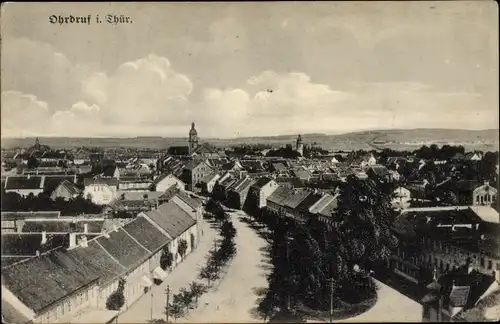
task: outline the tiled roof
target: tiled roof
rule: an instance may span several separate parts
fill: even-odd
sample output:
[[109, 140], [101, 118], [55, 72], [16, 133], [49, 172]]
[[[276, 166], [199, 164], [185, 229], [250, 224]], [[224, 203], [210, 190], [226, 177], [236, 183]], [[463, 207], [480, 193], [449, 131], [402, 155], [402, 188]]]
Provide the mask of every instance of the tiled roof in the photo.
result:
[[37, 312], [38, 312], [55, 302], [64, 298], [69, 294], [85, 286], [99, 278], [93, 269], [86, 265], [84, 260], [74, 258], [70, 258], [63, 252], [56, 250], [34, 258], [2, 268], [2, 283], [17, 297], [27, 306]]
[[388, 170], [385, 166], [377, 165], [372, 165], [374, 166], [370, 166], [370, 168], [377, 176], [381, 177], [385, 177], [390, 175]]
[[194, 152], [198, 154], [209, 153], [217, 153], [217, 150], [213, 148], [209, 145], [206, 143], [204, 143], [202, 144], [196, 148]]
[[43, 177], [39, 176], [32, 176], [28, 177], [18, 176], [8, 176], [6, 179], [5, 189], [9, 190], [10, 189], [42, 189], [42, 181]]
[[252, 187], [259, 190], [270, 182], [273, 179], [266, 177], [261, 177], [263, 178], [259, 178], [253, 185], [252, 183]]
[[202, 182], [207, 183], [214, 179], [218, 174], [217, 172], [214, 172], [204, 177], [201, 181]]
[[113, 256], [118, 262], [129, 270], [136, 266], [148, 256], [148, 252], [136, 242], [120, 227], [117, 231], [112, 231], [108, 232], [109, 238], [103, 236], [96, 239], [99, 244], [103, 246], [105, 250]]
[[[15, 255], [20, 256], [22, 255], [27, 256], [32, 255], [36, 255], [36, 251], [41, 249], [42, 234], [28, 234], [6, 233], [2, 233], [1, 238], [1, 255]], [[47, 234], [47, 242], [43, 248], [48, 250], [64, 245], [65, 235], [61, 235]]]
[[288, 196], [284, 203], [286, 206], [294, 209], [303, 201], [310, 195], [313, 193], [310, 190], [306, 189], [294, 189], [293, 191], [292, 189], [292, 194]]
[[145, 215], [148, 217], [169, 234], [172, 238], [176, 238], [195, 224], [196, 222], [192, 217], [173, 202], [168, 202], [159, 206], [158, 209], [146, 212]]
[[65, 180], [59, 184], [64, 187], [70, 194], [75, 195], [79, 194], [81, 191], [75, 184], [69, 181]]
[[80, 260], [88, 267], [94, 270], [96, 274], [100, 277], [100, 283], [105, 284], [125, 272], [126, 270], [111, 258], [94, 240], [90, 240], [87, 247], [78, 247], [65, 252], [70, 259]]
[[87, 224], [87, 229], [88, 233], [101, 233], [104, 220], [90, 220], [80, 221], [69, 219], [63, 221], [61, 220], [32, 221], [26, 220], [26, 221], [23, 227], [23, 232], [40, 232], [44, 231], [48, 233], [53, 232], [64, 232], [68, 233], [72, 231], [75, 232], [84, 232], [84, 224]]
[[462, 307], [466, 306], [468, 299], [470, 290], [470, 286], [454, 286], [451, 292], [449, 297], [450, 299], [450, 306], [455, 307]]
[[192, 160], [194, 161], [190, 161], [184, 168], [188, 170], [192, 170], [199, 166], [200, 164], [204, 163], [203, 161], [199, 160]]
[[156, 251], [160, 248], [172, 240], [165, 235], [145, 218], [140, 215], [131, 222], [123, 226], [123, 229], [138, 241], [141, 245], [145, 247], [152, 252]]
[[234, 187], [234, 191], [238, 193], [239, 193], [243, 192], [251, 187], [251, 185], [255, 182], [252, 178], [246, 177], [243, 182]]
[[283, 203], [288, 197], [291, 194], [292, 190], [282, 186], [278, 186], [274, 192], [266, 199], [269, 200], [269, 201], [279, 205], [283, 205]]
[[327, 204], [318, 210], [318, 214], [325, 216], [330, 217], [335, 210], [337, 209], [338, 203], [337, 196], [334, 196], [333, 199], [329, 199]]
[[183, 191], [179, 190], [176, 195], [177, 197], [186, 203], [186, 204], [194, 209], [196, 209], [202, 207], [202, 203], [198, 198], [194, 198], [192, 197], [187, 193]]
[[299, 203], [296, 207], [296, 209], [302, 211], [306, 212], [310, 210], [308, 209], [313, 206], [316, 203], [323, 197], [321, 196], [323, 195], [314, 193], [309, 195]]
[[287, 169], [285, 165], [281, 163], [274, 163], [272, 164], [275, 170], [278, 171], [286, 171]]
[[60, 211], [46, 211], [28, 212], [8, 211], [4, 211], [6, 212], [1, 212], [1, 220], [20, 220], [34, 218], [59, 218], [60, 216]]

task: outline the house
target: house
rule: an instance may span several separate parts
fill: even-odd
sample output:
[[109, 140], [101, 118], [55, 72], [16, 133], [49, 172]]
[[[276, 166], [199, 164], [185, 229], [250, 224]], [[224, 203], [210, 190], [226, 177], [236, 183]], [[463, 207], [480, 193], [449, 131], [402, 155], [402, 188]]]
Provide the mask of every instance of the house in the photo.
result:
[[45, 178], [44, 183], [44, 191], [49, 194], [53, 192], [60, 184], [66, 181], [72, 183], [72, 184], [76, 184], [78, 179], [77, 178], [76, 174], [74, 175], [45, 175], [44, 178]]
[[269, 196], [278, 188], [278, 184], [275, 181], [268, 177], [264, 177], [259, 179], [254, 183], [251, 186], [248, 193], [249, 198], [253, 198], [249, 200], [254, 202], [253, 207], [262, 208], [266, 207], [266, 201]]
[[202, 191], [198, 186], [207, 175], [212, 174], [213, 170], [206, 162], [202, 161], [190, 161], [184, 168], [183, 173], [181, 179], [186, 185], [187, 190], [195, 192], [196, 191]]
[[471, 207], [463, 206], [454, 206], [450, 207], [432, 207], [412, 208], [404, 209], [394, 222], [394, 230], [401, 242], [391, 258], [390, 267], [394, 273], [412, 282], [419, 284], [428, 280], [432, 269], [436, 269], [441, 273], [448, 272], [467, 265], [473, 265], [478, 272], [495, 277], [500, 269], [500, 243], [497, 233], [488, 232], [484, 222]]
[[205, 177], [201, 180], [202, 193], [207, 194], [213, 193], [212, 192], [216, 182], [220, 179], [221, 176], [217, 172], [213, 172]]
[[294, 168], [291, 172], [292, 176], [303, 181], [308, 181], [310, 180], [312, 176], [310, 172], [307, 169], [298, 167], [300, 168]]
[[178, 247], [181, 240], [187, 241], [188, 245], [186, 254], [190, 253], [193, 248], [197, 245], [197, 222], [185, 210], [175, 203], [170, 201], [160, 205], [157, 209], [144, 213], [139, 214], [152, 221], [159, 227], [159, 228], [173, 239], [169, 244], [169, 250], [174, 256], [174, 262], [177, 263], [181, 262], [182, 258], [178, 251]]
[[389, 171], [389, 175], [390, 179], [394, 180], [395, 181], [400, 181], [401, 177], [401, 176], [397, 171], [393, 170], [387, 170]]
[[285, 211], [284, 208], [284, 202], [292, 192], [292, 189], [279, 185], [266, 199], [266, 206], [267, 210], [278, 216], [284, 215]]
[[[484, 199], [489, 198], [484, 189], [489, 188], [488, 191], [492, 191], [496, 188], [487, 187], [486, 185], [474, 180], [459, 180], [448, 178], [448, 179], [436, 185], [435, 194], [442, 199], [447, 196], [452, 196], [455, 201], [455, 204], [462, 205], [471, 205], [475, 204], [479, 205], [488, 203]], [[496, 195], [494, 195], [492, 199], [496, 199]], [[483, 199], [481, 202], [481, 196]], [[476, 192], [477, 195], [473, 194]], [[477, 203], [477, 198], [479, 200]], [[478, 189], [477, 191], [474, 190]]]
[[78, 197], [82, 192], [82, 190], [73, 183], [69, 181], [65, 180], [59, 184], [53, 191], [51, 194], [50, 198], [53, 200], [60, 198], [66, 201]]
[[132, 179], [126, 178], [122, 176], [118, 182], [118, 189], [122, 191], [139, 191], [141, 192], [145, 190], [150, 190], [153, 184], [153, 181], [149, 179], [136, 179], [138, 178]]
[[120, 171], [118, 167], [114, 164], [112, 165], [105, 165], [103, 168], [101, 175], [102, 178], [109, 178], [120, 179]]
[[[157, 210], [141, 214], [136, 218], [120, 227], [116, 226], [110, 231], [90, 240], [84, 236], [73, 233], [69, 234], [64, 246], [57, 248], [20, 262], [14, 263], [2, 268], [2, 316], [7, 315], [7, 320], [23, 323], [31, 321], [35, 323], [80, 322], [99, 315], [99, 322], [108, 322], [118, 315], [119, 311], [109, 311], [106, 306], [109, 296], [122, 285], [125, 303], [122, 309], [127, 308], [145, 293], [153, 284], [152, 279], [163, 280], [167, 274], [160, 266], [161, 255], [166, 247], [175, 255], [174, 266], [182, 259], [177, 250], [180, 240], [184, 239], [188, 242], [186, 254], [190, 252], [196, 243], [193, 239], [196, 234], [196, 221], [173, 202], [160, 206]], [[8, 312], [3, 311], [8, 307]]]
[[318, 217], [318, 220], [324, 223], [328, 226], [335, 226], [335, 220], [333, 216], [334, 211], [337, 209], [338, 203], [338, 194], [332, 195], [333, 194], [324, 193], [321, 198], [312, 205], [309, 209], [309, 213]]
[[392, 181], [391, 175], [386, 167], [381, 165], [370, 165], [366, 171], [366, 175], [370, 178], [375, 180], [387, 182]]
[[271, 163], [271, 170], [279, 174], [283, 174], [287, 173], [287, 167], [282, 163]]
[[497, 189], [494, 187], [490, 185], [488, 181], [485, 181], [482, 185], [474, 189], [472, 195], [473, 193], [473, 205], [490, 205], [496, 202], [497, 193]]
[[171, 185], [176, 184], [180, 190], [185, 190], [186, 184], [172, 174], [166, 173], [164, 173], [156, 178], [153, 182], [154, 190], [162, 192], [168, 189]]
[[233, 208], [240, 209], [244, 206], [250, 187], [255, 182], [252, 178], [248, 177], [244, 177], [233, 184], [228, 190], [227, 196], [228, 202], [228, 206]]
[[409, 189], [400, 186], [393, 191], [393, 195], [392, 204], [395, 207], [403, 209], [408, 208], [412, 197], [411, 192]]
[[481, 161], [483, 157], [483, 153], [478, 151], [479, 152], [469, 152], [465, 154], [465, 159], [471, 161]]
[[37, 195], [43, 192], [44, 186], [45, 176], [31, 176], [7, 176], [5, 182], [5, 193], [14, 192], [24, 197], [28, 196], [30, 194]]
[[219, 153], [217, 149], [206, 143], [202, 143], [202, 144], [196, 147], [191, 155], [206, 158], [215, 158], [219, 157]]
[[94, 178], [88, 178], [84, 179], [84, 189], [83, 193], [84, 197], [89, 199], [96, 204], [101, 205], [105, 205], [110, 203], [117, 196], [118, 184], [118, 180], [110, 178], [106, 179], [99, 177]]

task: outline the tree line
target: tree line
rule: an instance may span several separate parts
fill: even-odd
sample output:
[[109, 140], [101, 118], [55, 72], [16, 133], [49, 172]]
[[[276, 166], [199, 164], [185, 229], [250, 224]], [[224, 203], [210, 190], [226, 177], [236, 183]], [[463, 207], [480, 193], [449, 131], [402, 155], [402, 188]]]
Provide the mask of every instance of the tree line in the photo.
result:
[[258, 306], [264, 317], [269, 317], [278, 312], [298, 313], [303, 309], [326, 311], [332, 302], [335, 309], [347, 304], [356, 304], [375, 297], [375, 287], [369, 275], [370, 271], [377, 271], [386, 265], [392, 249], [397, 246], [398, 242], [391, 229], [391, 224], [395, 217], [391, 208], [390, 195], [372, 180], [361, 181], [350, 175], [345, 183], [340, 184], [340, 193], [337, 210], [331, 215], [333, 226], [327, 226], [312, 214], [305, 223], [286, 217], [280, 217], [264, 210], [254, 213], [254, 217], [269, 228], [271, 245], [270, 256], [273, 271], [268, 277], [269, 290]]
[[1, 199], [2, 203], [1, 210], [4, 211], [61, 211], [61, 215], [66, 216], [70, 216], [82, 214], [96, 214], [101, 213], [103, 207], [93, 203], [90, 199], [86, 199], [81, 195], [68, 200], [61, 198], [51, 199], [48, 193], [42, 192], [36, 196], [32, 193], [26, 196], [22, 196], [14, 192], [5, 192], [4, 188], [1, 189]]
[[[199, 274], [199, 279], [207, 280], [207, 285], [197, 282], [192, 282], [188, 288], [181, 288], [178, 293], [173, 295], [171, 303], [165, 307], [165, 312], [168, 316], [172, 316], [175, 320], [187, 314], [194, 303], [198, 306], [198, 300], [221, 276], [221, 271], [235, 255], [237, 250], [234, 240], [236, 234], [236, 230], [228, 216], [223, 210], [219, 203], [213, 201], [206, 206], [206, 210], [220, 223], [219, 232], [222, 239], [218, 247], [215, 247], [209, 252], [206, 264], [201, 270]], [[164, 261], [164, 265], [170, 263], [171, 257], [166, 256], [168, 262]]]

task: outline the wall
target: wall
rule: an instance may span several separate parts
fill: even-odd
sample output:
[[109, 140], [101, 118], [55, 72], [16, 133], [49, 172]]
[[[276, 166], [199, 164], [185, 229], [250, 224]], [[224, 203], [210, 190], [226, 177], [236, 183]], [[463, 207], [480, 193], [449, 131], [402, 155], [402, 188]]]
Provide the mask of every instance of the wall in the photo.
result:
[[76, 292], [53, 306], [37, 316], [34, 322], [37, 323], [43, 323], [66, 322], [76, 315], [81, 310], [90, 306], [97, 306], [99, 297], [98, 288], [95, 284]]
[[116, 197], [117, 192], [117, 188], [113, 186], [113, 187], [106, 185], [89, 185], [84, 189], [83, 198], [87, 198], [90, 193], [91, 199], [95, 204], [103, 205], [108, 204]]

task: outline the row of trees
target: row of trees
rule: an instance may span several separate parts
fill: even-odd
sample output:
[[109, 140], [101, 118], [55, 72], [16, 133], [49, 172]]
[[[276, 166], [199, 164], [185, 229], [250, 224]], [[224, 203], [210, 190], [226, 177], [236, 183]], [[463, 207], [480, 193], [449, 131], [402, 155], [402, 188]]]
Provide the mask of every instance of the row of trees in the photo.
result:
[[258, 307], [265, 317], [277, 310], [294, 312], [304, 307], [317, 310], [327, 310], [332, 300], [335, 307], [344, 302], [354, 304], [375, 296], [375, 288], [367, 273], [384, 266], [390, 255], [390, 251], [399, 243], [389, 227], [395, 216], [392, 212], [389, 195], [371, 180], [361, 181], [351, 175], [341, 186], [337, 211], [332, 216], [336, 226], [328, 227], [313, 216], [305, 224], [290, 218], [277, 217], [266, 212], [257, 213], [259, 219], [266, 224], [271, 231], [272, 245], [270, 255], [273, 270], [268, 278], [269, 290]]
[[2, 211], [55, 211], [53, 210], [61, 211], [61, 214], [66, 216], [82, 214], [82, 213], [89, 214], [96, 214], [102, 212], [102, 206], [96, 205], [90, 200], [85, 198], [81, 195], [69, 200], [65, 200], [61, 198], [57, 198], [53, 201], [48, 194], [43, 192], [36, 196], [32, 193], [24, 197], [14, 192], [10, 192], [6, 193], [4, 188], [1, 189]]
[[[237, 250], [234, 241], [236, 234], [236, 230], [232, 222], [228, 219], [227, 215], [223, 213], [225, 217], [222, 221], [220, 228], [220, 234], [222, 238], [220, 245], [209, 252], [206, 265], [201, 270], [198, 277], [207, 281], [207, 285], [196, 282], [191, 283], [188, 289], [184, 288], [180, 289], [178, 293], [173, 295], [172, 302], [165, 310], [168, 315], [176, 319], [188, 313], [193, 301], [198, 305], [198, 298], [203, 295], [214, 282], [220, 278], [220, 273], [223, 268], [234, 256]], [[208, 205], [206, 205], [210, 208], [218, 208]], [[217, 217], [221, 217], [219, 212]]]

